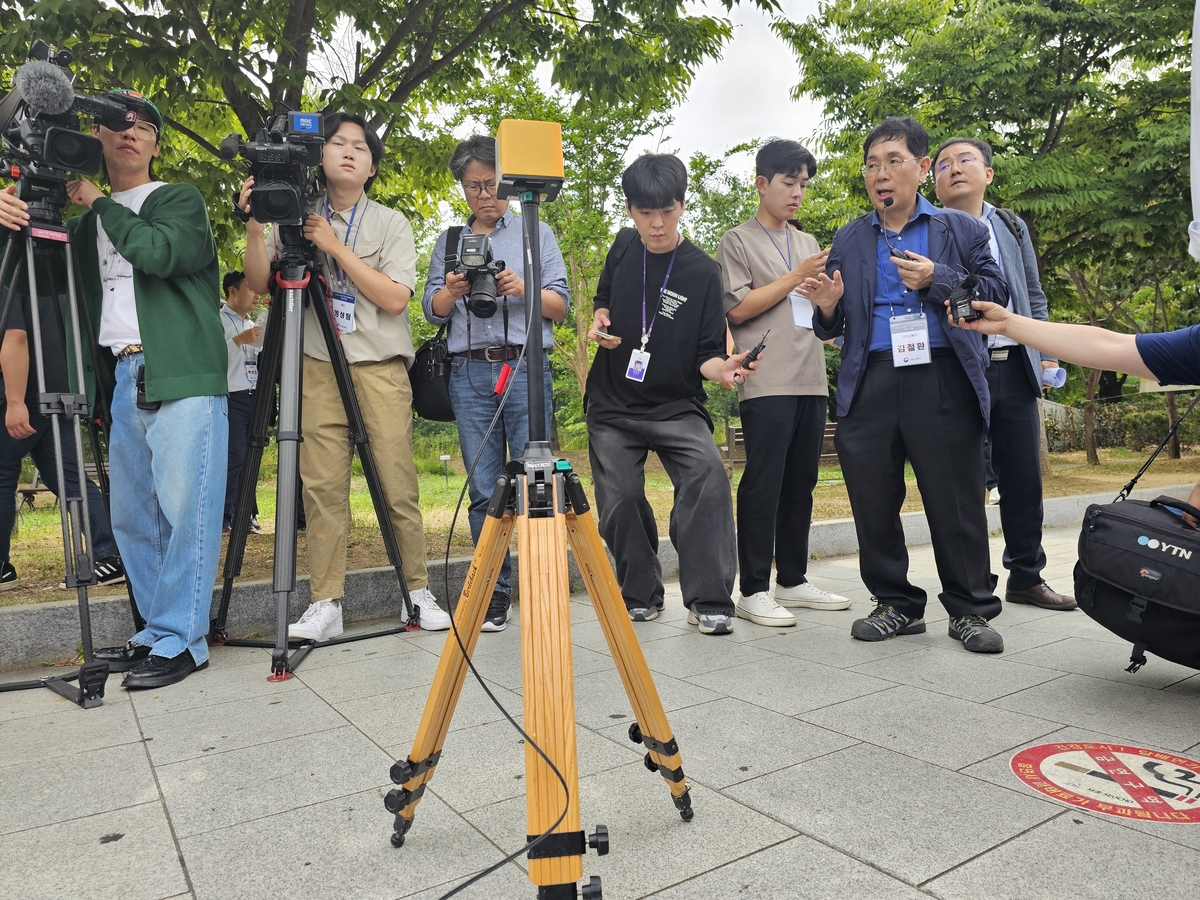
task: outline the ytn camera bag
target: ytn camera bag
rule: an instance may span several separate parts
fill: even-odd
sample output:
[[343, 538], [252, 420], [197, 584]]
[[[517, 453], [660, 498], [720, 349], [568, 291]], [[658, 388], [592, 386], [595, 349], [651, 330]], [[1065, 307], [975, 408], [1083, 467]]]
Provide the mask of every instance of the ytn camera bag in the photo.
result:
[[1172, 426], [1167, 436], [1112, 504], [1093, 504], [1086, 510], [1078, 548], [1078, 561], [1074, 571], [1075, 594], [1081, 610], [1108, 630], [1134, 644], [1128, 671], [1133, 673], [1146, 664], [1146, 652], [1191, 668], [1200, 668], [1200, 532], [1185, 523], [1181, 514], [1186, 512], [1200, 521], [1200, 510], [1180, 500], [1162, 496], [1149, 502], [1127, 499], [1134, 486], [1179, 427], [1180, 422], [1200, 400], [1199, 395]]

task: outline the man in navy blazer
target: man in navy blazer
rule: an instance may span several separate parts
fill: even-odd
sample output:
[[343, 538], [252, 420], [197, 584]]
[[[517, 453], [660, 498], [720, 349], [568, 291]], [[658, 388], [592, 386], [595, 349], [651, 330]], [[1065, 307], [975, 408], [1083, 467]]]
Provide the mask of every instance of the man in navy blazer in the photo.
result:
[[929, 525], [942, 589], [938, 597], [949, 613], [949, 635], [974, 652], [1001, 652], [1004, 640], [987, 622], [1002, 611], [992, 590], [986, 517], [983, 442], [990, 406], [985, 370], [989, 360], [984, 340], [974, 333], [947, 327], [945, 301], [968, 274], [977, 276], [979, 298], [1004, 304], [1008, 296], [1003, 277], [990, 252], [987, 229], [968, 214], [936, 208], [917, 192], [930, 170], [928, 133], [914, 118], [887, 118], [864, 141], [863, 179], [874, 210], [842, 227], [834, 237], [825, 274], [807, 281], [803, 290], [814, 303], [813, 329], [820, 339], [844, 336], [837, 394], [837, 448], [852, 508], [860, 549], [860, 574], [877, 603], [871, 614], [852, 623], [851, 636], [871, 642], [925, 631], [926, 592], [909, 581], [907, 547], [899, 513], [905, 498], [904, 466], [907, 458], [913, 468]]
[[[1004, 600], [1054, 610], [1077, 609], [1076, 599], [1052, 590], [1040, 576], [1047, 560], [1042, 545], [1043, 502], [1040, 457], [1040, 413], [1037, 402], [1043, 388], [1042, 370], [1059, 366], [1055, 358], [1024, 346], [1004, 335], [987, 336], [990, 364], [985, 372], [990, 392], [989, 440], [1000, 493], [1000, 513], [1005, 542], [1003, 562], [1009, 573]], [[1041, 287], [1036, 258], [1027, 229], [1010, 213], [999, 213], [984, 197], [993, 179], [992, 148], [986, 141], [956, 136], [944, 142], [933, 155], [934, 184], [938, 199], [945, 207], [965, 212], [988, 227], [990, 251], [1000, 266], [1009, 288], [1009, 309], [1023, 316], [1048, 321], [1047, 301]]]

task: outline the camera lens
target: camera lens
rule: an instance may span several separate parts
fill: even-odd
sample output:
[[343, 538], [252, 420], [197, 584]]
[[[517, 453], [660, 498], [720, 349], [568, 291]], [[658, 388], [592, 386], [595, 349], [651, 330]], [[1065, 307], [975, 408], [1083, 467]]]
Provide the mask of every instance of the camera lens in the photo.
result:
[[102, 147], [99, 140], [89, 135], [56, 126], [48, 129], [45, 136], [44, 157], [47, 164], [60, 169], [91, 175], [99, 172], [102, 158]]
[[472, 282], [472, 289], [466, 304], [469, 311], [474, 315], [480, 318], [491, 318], [497, 311], [497, 289], [495, 276], [488, 272], [482, 272], [477, 275]]

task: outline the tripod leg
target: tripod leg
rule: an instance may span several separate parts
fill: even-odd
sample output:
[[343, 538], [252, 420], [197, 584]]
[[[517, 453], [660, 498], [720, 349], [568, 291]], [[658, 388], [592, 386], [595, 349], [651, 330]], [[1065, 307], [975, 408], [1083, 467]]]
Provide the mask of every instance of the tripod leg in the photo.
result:
[[[455, 628], [448, 635], [408, 760], [395, 762], [390, 771], [391, 780], [402, 787], [389, 792], [385, 799], [385, 808], [396, 815], [392, 842], [395, 847], [402, 846], [426, 784], [432, 779], [468, 668], [468, 660], [474, 650], [514, 527], [514, 516], [508, 507], [515, 485], [514, 479], [507, 475], [498, 480], [455, 614]], [[465, 655], [457, 645], [461, 638]]]
[[527, 789], [527, 835], [534, 836], [546, 832], [562, 817], [552, 836], [530, 853], [529, 878], [536, 886], [571, 886], [582, 878], [582, 836], [578, 798], [578, 771], [570, 617], [570, 597], [566, 551], [566, 520], [564, 515], [563, 478], [554, 475], [552, 494], [545, 471], [526, 464], [528, 475], [518, 476], [518, 489], [525, 501], [523, 514], [518, 518], [518, 541], [521, 563], [518, 580], [521, 608], [524, 719], [526, 732], [553, 763], [567, 787], [565, 816], [562, 784], [549, 765], [527, 741], [525, 748]]
[[308, 300], [313, 308], [322, 333], [338, 385], [350, 430], [351, 440], [355, 445], [360, 459], [389, 561], [395, 571], [400, 589], [407, 622], [413, 631], [419, 626], [419, 614], [412, 603], [403, 571], [403, 565], [391, 519], [383, 493], [367, 432], [349, 370], [320, 282], [315, 279], [308, 285]]
[[[283, 303], [270, 305], [263, 349], [259, 357], [260, 363], [258, 388], [255, 393], [251, 419], [249, 445], [240, 477], [237, 499], [223, 572], [223, 581], [217, 616], [210, 624], [209, 644], [221, 645], [227, 642], [226, 625], [234, 580], [241, 572], [263, 452], [269, 440], [268, 432], [275, 388], [279, 379], [283, 307]], [[278, 533], [279, 525], [278, 519], [275, 527]]]
[[685, 822], [693, 818], [689, 788], [682, 769], [682, 760], [668, 720], [628, 614], [623, 598], [578, 476], [572, 472], [567, 478], [567, 489], [572, 509], [567, 515], [567, 535], [637, 721], [630, 727], [630, 739], [647, 746], [646, 765], [650, 771], [658, 771], [667, 782], [674, 802]]

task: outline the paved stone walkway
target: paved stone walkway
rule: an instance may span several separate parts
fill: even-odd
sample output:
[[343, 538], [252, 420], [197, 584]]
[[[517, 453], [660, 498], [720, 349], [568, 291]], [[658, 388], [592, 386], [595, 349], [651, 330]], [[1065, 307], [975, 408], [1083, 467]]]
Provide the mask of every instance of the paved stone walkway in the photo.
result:
[[[1059, 741], [1119, 741], [1200, 759], [1200, 674], [1155, 658], [1136, 676], [1122, 672], [1130, 649], [1082, 615], [1009, 606], [996, 623], [1007, 644], [1001, 657], [971, 656], [946, 635], [945, 612], [931, 604], [929, 633], [872, 645], [850, 640], [847, 627], [871, 606], [853, 557], [815, 562], [812, 581], [854, 598], [850, 612], [801, 611], [798, 628], [770, 630], [741, 620], [728, 638], [703, 637], [688, 625], [674, 584], [661, 620], [636, 626], [693, 784], [695, 821], [682, 823], [660, 778], [649, 774], [625, 734], [632, 716], [587, 596], [573, 597], [581, 805], [586, 830], [604, 822], [612, 834], [612, 854], [585, 857], [585, 874], [602, 876], [605, 898], [827, 898], [1000, 900], [1200, 897], [1200, 824], [1151, 824], [1119, 820], [1055, 802], [1016, 781], [1008, 762], [1022, 746]], [[381, 806], [390, 763], [408, 753], [445, 636], [425, 632], [315, 651], [288, 683], [268, 684], [268, 651], [216, 648], [210, 669], [163, 691], [126, 694], [112, 676], [103, 708], [82, 711], [45, 690], [0, 695], [0, 898], [86, 898], [90, 900], [370, 898], [432, 900], [524, 842], [523, 750], [517, 735], [469, 679], [438, 769], [403, 850], [390, 847], [391, 817]], [[518, 619], [503, 634], [482, 635], [475, 661], [509, 711], [521, 714]], [[459, 897], [532, 899], [537, 893], [518, 866], [510, 865]], [[1069, 591], [1077, 531], [1059, 528], [1046, 534], [1050, 584]], [[927, 546], [912, 551], [913, 579], [936, 592], [932, 553]]]

